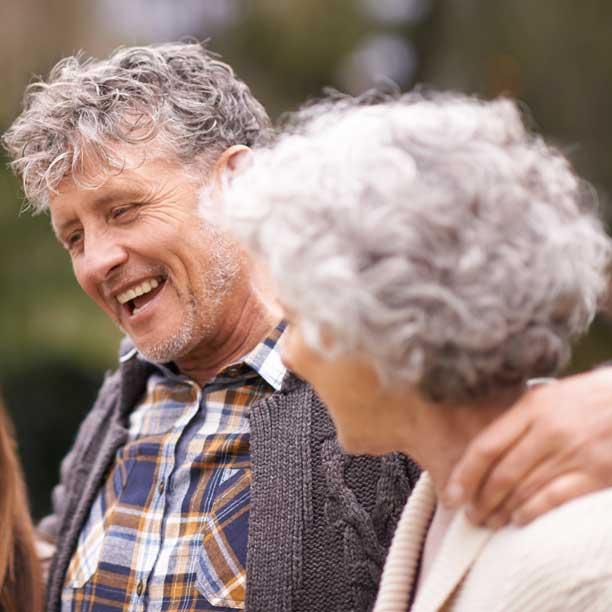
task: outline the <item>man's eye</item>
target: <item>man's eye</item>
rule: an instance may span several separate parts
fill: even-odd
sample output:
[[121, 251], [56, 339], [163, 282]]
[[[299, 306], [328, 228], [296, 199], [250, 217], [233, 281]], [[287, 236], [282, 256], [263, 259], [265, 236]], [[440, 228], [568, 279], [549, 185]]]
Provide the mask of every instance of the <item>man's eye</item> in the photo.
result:
[[81, 242], [82, 236], [82, 231], [75, 231], [68, 236], [65, 241], [66, 246], [68, 250], [71, 250], [77, 246]]
[[132, 212], [136, 209], [135, 205], [128, 205], [124, 206], [120, 206], [116, 208], [111, 211], [111, 219], [117, 219], [128, 216], [128, 213]]
[[128, 209], [128, 207], [119, 207], [112, 210], [111, 214], [111, 218], [115, 219], [120, 217], [126, 213]]

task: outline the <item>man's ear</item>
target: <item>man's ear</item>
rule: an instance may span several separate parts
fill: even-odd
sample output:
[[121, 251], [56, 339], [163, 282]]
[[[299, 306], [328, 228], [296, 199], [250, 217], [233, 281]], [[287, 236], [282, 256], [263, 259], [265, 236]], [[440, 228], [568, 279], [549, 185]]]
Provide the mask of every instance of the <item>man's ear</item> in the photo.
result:
[[253, 151], [245, 145], [233, 145], [224, 151], [219, 157], [215, 163], [212, 174], [217, 187], [221, 187], [224, 181], [231, 180], [232, 175], [238, 174], [251, 163]]

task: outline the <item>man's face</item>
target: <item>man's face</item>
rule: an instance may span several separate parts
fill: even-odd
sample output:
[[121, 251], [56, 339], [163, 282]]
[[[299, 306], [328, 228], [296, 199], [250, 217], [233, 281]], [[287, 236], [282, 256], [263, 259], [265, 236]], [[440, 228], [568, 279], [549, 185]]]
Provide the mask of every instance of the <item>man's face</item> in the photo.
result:
[[132, 339], [141, 352], [152, 361], [163, 362], [187, 356], [217, 334], [224, 302], [240, 267], [238, 252], [233, 243], [222, 233], [205, 224], [198, 214], [197, 196], [201, 183], [181, 166], [160, 159], [134, 163], [138, 152], [135, 147], [126, 147], [127, 168], [117, 175], [111, 175], [95, 190], [80, 188], [68, 176], [50, 202], [52, 224], [59, 240], [69, 252], [76, 278], [83, 289]]

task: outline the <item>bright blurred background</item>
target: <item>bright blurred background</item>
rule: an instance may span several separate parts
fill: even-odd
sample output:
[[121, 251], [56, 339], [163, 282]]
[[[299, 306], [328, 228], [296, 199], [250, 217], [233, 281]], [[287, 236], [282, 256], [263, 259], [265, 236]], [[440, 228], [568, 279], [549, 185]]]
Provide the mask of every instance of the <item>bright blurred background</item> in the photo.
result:
[[[24, 88], [34, 75], [45, 75], [56, 61], [79, 50], [101, 58], [120, 45], [144, 44], [190, 37], [210, 40], [210, 47], [223, 55], [276, 118], [329, 85], [355, 94], [393, 80], [404, 91], [419, 83], [489, 96], [508, 94], [522, 99], [536, 127], [570, 154], [580, 172], [596, 186], [605, 210], [612, 190], [612, 62], [612, 3], [568, 0], [515, 0], [511, 2], [486, 0], [151, 0], [22, 0], [2, 3], [0, 10], [0, 129], [5, 129], [18, 112]], [[35, 517], [48, 512], [50, 489], [57, 479], [59, 463], [70, 444], [78, 424], [90, 406], [104, 371], [115, 366], [119, 333], [78, 288], [72, 276], [68, 258], [55, 242], [46, 216], [19, 215], [22, 200], [18, 186], [1, 157], [0, 178], [0, 383], [16, 425]], [[608, 359], [612, 350], [612, 331], [603, 317], [577, 351], [572, 367], [579, 370]]]

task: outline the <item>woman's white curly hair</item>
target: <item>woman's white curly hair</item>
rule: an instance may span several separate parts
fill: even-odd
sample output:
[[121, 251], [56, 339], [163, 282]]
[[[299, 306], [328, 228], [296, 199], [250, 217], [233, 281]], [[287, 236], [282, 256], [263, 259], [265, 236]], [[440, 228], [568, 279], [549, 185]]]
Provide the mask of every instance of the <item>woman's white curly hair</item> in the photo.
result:
[[457, 94], [416, 93], [366, 106], [348, 98], [322, 101], [295, 115], [276, 143], [256, 151], [251, 165], [227, 186], [226, 217], [243, 242], [266, 263], [284, 302], [303, 317], [303, 331], [310, 346], [323, 352], [319, 331], [330, 330], [339, 352], [366, 351], [386, 382], [416, 384], [430, 400], [451, 403], [474, 401], [533, 377], [552, 374], [568, 360], [570, 340], [587, 329], [607, 282], [610, 242], [597, 216], [595, 192], [577, 178], [563, 154], [526, 129], [515, 104], [509, 100], [483, 101]]
[[269, 127], [269, 119], [264, 109], [230, 67], [199, 43], [174, 43], [117, 49], [108, 59], [98, 61], [78, 55], [61, 60], [51, 71], [48, 79], [35, 82], [26, 89], [23, 111], [3, 137], [3, 143], [12, 160], [11, 168], [22, 179], [25, 195], [35, 212], [47, 209], [49, 196], [54, 193], [62, 179], [70, 174], [80, 186], [95, 187], [88, 178], [92, 167], [99, 171], [122, 171], [125, 161], [117, 152], [117, 145], [150, 143], [155, 138], [158, 150], [187, 164], [204, 159], [210, 161], [228, 147], [237, 144], [252, 146]]

